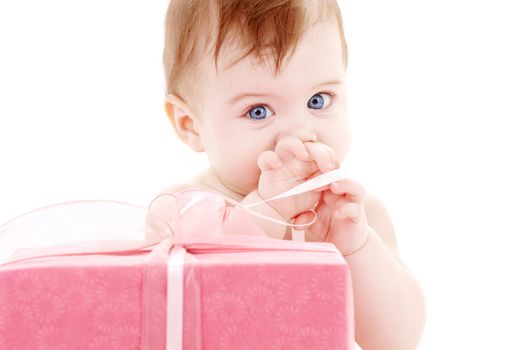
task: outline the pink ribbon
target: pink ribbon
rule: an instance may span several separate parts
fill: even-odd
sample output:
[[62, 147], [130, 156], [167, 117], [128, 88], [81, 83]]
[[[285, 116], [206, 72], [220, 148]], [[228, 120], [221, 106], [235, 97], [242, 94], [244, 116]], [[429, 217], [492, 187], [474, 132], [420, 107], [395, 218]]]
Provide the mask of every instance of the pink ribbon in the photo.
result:
[[[150, 225], [143, 230], [150, 236], [147, 240], [128, 239], [90, 240], [79, 236], [76, 241], [71, 239], [72, 231], [66, 231], [57, 240], [64, 243], [46, 247], [21, 249], [13, 245], [16, 249], [14, 254], [4, 242], [10, 242], [8, 238], [22, 239], [25, 231], [41, 227], [37, 221], [31, 220], [41, 213], [47, 220], [55, 209], [68, 210], [75, 205], [114, 205], [119, 202], [103, 201], [87, 201], [69, 202], [39, 209], [14, 219], [0, 227], [0, 267], [28, 260], [50, 257], [95, 254], [128, 254], [147, 253], [144, 266], [142, 349], [155, 350], [163, 348], [159, 344], [159, 329], [153, 327], [156, 309], [162, 307], [161, 302], [152, 292], [152, 288], [155, 284], [153, 271], [160, 266], [167, 267], [166, 340], [165, 350], [183, 350], [183, 320], [184, 264], [187, 252], [194, 254], [247, 251], [305, 251], [335, 253], [339, 252], [333, 244], [321, 242], [304, 244], [299, 242], [278, 240], [261, 235], [248, 235], [233, 232], [223, 235], [227, 222], [242, 221], [242, 217], [235, 214], [236, 209], [258, 216], [262, 216], [248, 208], [261, 203], [294, 195], [318, 188], [343, 178], [343, 173], [338, 169], [318, 176], [277, 196], [247, 206], [209, 191], [195, 191], [185, 204], [179, 196], [172, 196], [172, 203], [177, 209], [170, 218], [162, 218], [147, 209], [127, 203], [119, 203], [132, 209], [146, 210]], [[238, 227], [250, 230], [250, 222], [245, 221]], [[287, 223], [263, 216], [265, 218], [284, 225], [293, 226]], [[225, 208], [225, 201], [234, 204], [232, 208]], [[65, 220], [63, 215], [58, 217], [56, 223]], [[256, 230], [258, 226], [253, 223], [251, 229]], [[124, 238], [129, 237], [129, 233], [123, 233]]]

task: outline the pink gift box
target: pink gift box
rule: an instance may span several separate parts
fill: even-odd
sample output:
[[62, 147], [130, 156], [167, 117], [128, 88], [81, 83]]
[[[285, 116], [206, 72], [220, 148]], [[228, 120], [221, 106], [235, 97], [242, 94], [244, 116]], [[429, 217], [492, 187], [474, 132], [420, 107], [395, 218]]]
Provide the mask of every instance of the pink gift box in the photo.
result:
[[[0, 264], [0, 349], [19, 350], [43, 349], [50, 350], [65, 349], [146, 349], [150, 350], [179, 349], [350, 349], [354, 349], [354, 316], [352, 286], [349, 267], [332, 243], [291, 242], [261, 237], [231, 236], [197, 242], [178, 242], [170, 238], [139, 247], [136, 243], [126, 245], [124, 240], [110, 249], [100, 249], [78, 243], [33, 250], [25, 249], [22, 253], [31, 258]], [[114, 201], [115, 208], [122, 204]]]
[[[183, 349], [349, 349], [353, 336], [351, 286], [348, 265], [336, 254], [294, 251], [280, 252], [254, 252], [187, 254], [184, 267]], [[90, 255], [42, 259], [3, 267], [0, 272], [0, 349], [33, 349], [141, 349], [143, 323], [143, 270], [145, 254], [128, 256]], [[166, 267], [158, 266], [154, 271], [152, 291], [159, 300], [150, 325], [158, 340], [149, 349], [166, 349]]]

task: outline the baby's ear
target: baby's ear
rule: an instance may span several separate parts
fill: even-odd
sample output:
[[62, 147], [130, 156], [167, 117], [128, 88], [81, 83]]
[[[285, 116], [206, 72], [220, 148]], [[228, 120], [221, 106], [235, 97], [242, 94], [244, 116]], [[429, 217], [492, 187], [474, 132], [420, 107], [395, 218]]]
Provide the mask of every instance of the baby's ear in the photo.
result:
[[202, 145], [197, 116], [190, 110], [188, 105], [180, 98], [174, 95], [167, 95], [165, 103], [165, 111], [179, 138], [196, 152], [203, 152], [204, 148]]

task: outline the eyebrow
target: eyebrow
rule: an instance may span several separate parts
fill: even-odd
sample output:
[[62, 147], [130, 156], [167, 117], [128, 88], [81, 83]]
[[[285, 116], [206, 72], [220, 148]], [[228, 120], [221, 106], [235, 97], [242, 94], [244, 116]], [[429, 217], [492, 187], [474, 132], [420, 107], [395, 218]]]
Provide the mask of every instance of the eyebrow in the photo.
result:
[[[268, 97], [272, 96], [272, 94], [264, 93], [248, 92], [245, 92], [234, 95], [227, 103], [234, 104], [248, 97]], [[339, 85], [343, 84], [343, 80], [331, 80], [319, 84], [315, 86], [314, 87], [314, 88], [318, 88], [322, 86], [329, 85]]]

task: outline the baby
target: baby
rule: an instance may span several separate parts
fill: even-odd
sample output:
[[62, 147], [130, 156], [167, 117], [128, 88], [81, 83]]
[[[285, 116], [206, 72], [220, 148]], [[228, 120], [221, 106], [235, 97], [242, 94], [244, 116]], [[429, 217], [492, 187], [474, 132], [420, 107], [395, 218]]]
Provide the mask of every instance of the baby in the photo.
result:
[[[190, 186], [216, 192], [245, 204], [249, 204], [270, 198], [323, 173], [340, 167], [348, 153], [350, 145], [350, 130], [347, 113], [345, 78], [348, 58], [341, 15], [336, 0], [172, 0], [167, 11], [164, 62], [167, 85], [166, 112], [179, 138], [196, 152], [205, 152], [211, 166], [187, 183], [164, 189], [159, 193], [175, 193]], [[279, 220], [299, 224], [310, 223], [314, 217], [313, 208], [317, 215], [315, 222], [303, 228], [307, 241], [333, 242], [351, 267], [354, 289], [356, 340], [362, 349], [416, 349], [422, 332], [425, 318], [424, 298], [418, 283], [399, 256], [393, 227], [387, 211], [379, 199], [366, 193], [362, 185], [351, 179], [344, 179], [308, 192], [258, 205], [251, 209]], [[272, 238], [290, 239], [291, 230], [285, 226], [253, 216], [253, 220]]]

